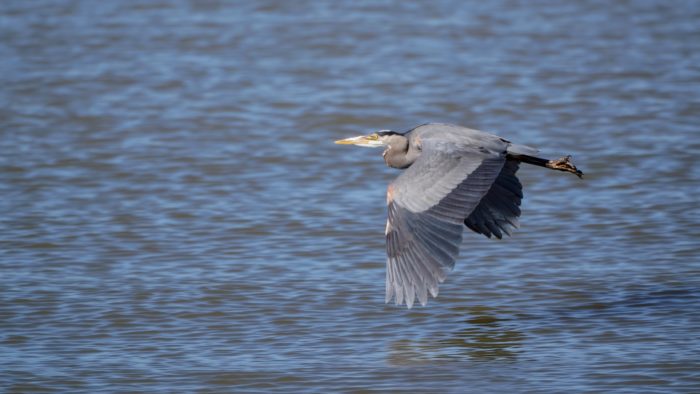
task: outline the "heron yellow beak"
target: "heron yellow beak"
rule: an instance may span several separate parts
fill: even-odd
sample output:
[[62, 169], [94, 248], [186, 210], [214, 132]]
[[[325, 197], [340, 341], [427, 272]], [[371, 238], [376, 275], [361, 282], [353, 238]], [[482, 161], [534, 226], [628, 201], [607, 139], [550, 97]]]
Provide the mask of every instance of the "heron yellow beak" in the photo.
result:
[[384, 145], [383, 141], [378, 140], [376, 134], [365, 136], [361, 136], [344, 139], [335, 141], [336, 144], [344, 144], [360, 146], [365, 147], [379, 147]]

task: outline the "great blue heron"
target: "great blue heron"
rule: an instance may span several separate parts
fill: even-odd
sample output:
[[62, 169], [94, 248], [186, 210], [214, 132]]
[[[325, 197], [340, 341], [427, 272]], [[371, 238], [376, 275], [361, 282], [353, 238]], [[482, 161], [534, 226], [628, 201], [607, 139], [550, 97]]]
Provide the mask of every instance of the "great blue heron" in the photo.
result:
[[405, 169], [387, 188], [388, 217], [385, 230], [387, 255], [386, 302], [394, 298], [397, 305], [404, 303], [411, 309], [416, 297], [423, 306], [427, 303], [429, 293], [435, 298], [438, 294], [438, 287], [454, 267], [462, 238], [463, 226], [486, 236], [499, 238], [517, 228], [523, 187], [515, 175], [521, 162], [572, 173], [581, 178], [583, 174], [571, 162], [569, 156], [556, 160], [549, 160], [536, 157], [537, 150], [528, 146], [518, 145], [492, 134], [455, 125], [431, 123], [419, 126], [404, 133], [384, 130], [369, 135], [339, 140], [336, 144], [349, 144], [366, 147], [385, 147], [383, 157], [389, 167]]

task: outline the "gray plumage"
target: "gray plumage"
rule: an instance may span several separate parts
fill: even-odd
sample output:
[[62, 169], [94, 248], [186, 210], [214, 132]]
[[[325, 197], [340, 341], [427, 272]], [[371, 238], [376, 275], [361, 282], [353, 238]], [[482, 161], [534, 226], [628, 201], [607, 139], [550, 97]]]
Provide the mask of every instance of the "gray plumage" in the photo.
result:
[[386, 164], [395, 168], [406, 169], [387, 188], [388, 217], [386, 227], [387, 258], [386, 303], [394, 299], [397, 305], [405, 303], [410, 309], [416, 298], [424, 306], [429, 294], [437, 298], [439, 285], [453, 268], [458, 255], [464, 226], [487, 237], [509, 235], [517, 227], [522, 197], [522, 187], [516, 175], [521, 162], [582, 175], [567, 159], [547, 160], [535, 157], [537, 150], [527, 146], [514, 144], [502, 138], [485, 132], [448, 124], [424, 124], [404, 133], [382, 131], [370, 135], [341, 140], [336, 143], [386, 148], [383, 154]]

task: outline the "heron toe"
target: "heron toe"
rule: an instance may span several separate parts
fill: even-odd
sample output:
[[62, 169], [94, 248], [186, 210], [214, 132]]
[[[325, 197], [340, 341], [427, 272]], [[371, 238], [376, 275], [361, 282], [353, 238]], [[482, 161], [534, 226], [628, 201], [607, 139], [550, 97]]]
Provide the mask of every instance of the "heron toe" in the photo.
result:
[[575, 165], [571, 162], [571, 156], [566, 156], [556, 160], [551, 160], [547, 163], [546, 167], [553, 169], [572, 173], [576, 175], [580, 178], [582, 178], [583, 174], [580, 170], [577, 169]]

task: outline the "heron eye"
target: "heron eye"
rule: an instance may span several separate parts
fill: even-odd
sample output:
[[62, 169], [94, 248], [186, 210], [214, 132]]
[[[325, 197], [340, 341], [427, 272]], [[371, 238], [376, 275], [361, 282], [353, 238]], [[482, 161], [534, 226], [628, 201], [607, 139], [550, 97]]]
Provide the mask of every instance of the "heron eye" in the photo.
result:
[[369, 137], [369, 139], [374, 140], [378, 140], [379, 137], [378, 134], [374, 133], [376, 134], [371, 134]]

